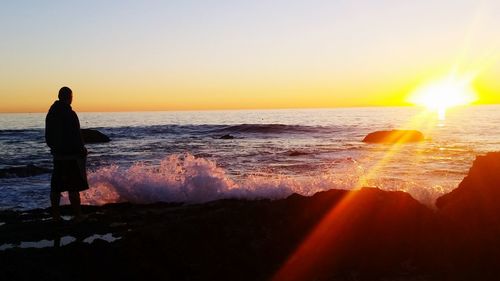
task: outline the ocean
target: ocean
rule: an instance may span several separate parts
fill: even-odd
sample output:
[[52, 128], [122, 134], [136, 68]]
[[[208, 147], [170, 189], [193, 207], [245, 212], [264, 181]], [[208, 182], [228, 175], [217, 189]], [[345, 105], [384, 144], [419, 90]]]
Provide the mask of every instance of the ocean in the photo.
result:
[[[293, 193], [308, 195], [328, 189], [351, 189], [366, 186], [405, 191], [424, 204], [432, 205], [436, 198], [456, 188], [467, 172], [476, 156], [491, 151], [500, 151], [500, 105], [483, 105], [458, 108], [449, 111], [443, 121], [434, 114], [417, 107], [385, 107], [318, 109], [146, 112], [78, 113], [82, 128], [96, 129], [112, 138], [110, 143], [88, 144], [88, 177], [91, 188], [82, 194], [82, 202], [89, 204], [99, 204], [128, 201], [136, 203], [169, 202], [200, 203], [224, 198], [269, 199], [285, 198]], [[0, 118], [0, 170], [31, 164], [51, 169], [51, 156], [44, 140], [44, 125], [45, 113], [1, 113]], [[50, 173], [29, 177], [4, 176], [0, 178], [0, 209], [26, 209], [49, 207]], [[413, 129], [422, 131], [426, 138], [424, 142], [392, 145], [362, 143], [363, 137], [370, 132], [391, 129]], [[228, 134], [234, 139], [220, 139]]]

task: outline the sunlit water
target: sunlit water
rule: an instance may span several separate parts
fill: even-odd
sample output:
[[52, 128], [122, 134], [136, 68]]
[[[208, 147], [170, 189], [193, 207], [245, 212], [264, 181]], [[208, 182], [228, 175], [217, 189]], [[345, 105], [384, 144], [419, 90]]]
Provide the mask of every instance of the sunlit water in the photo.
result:
[[[283, 198], [294, 192], [309, 195], [319, 191], [334, 188], [350, 189], [361, 186], [374, 186], [389, 190], [404, 190], [423, 203], [430, 204], [439, 196], [455, 188], [467, 172], [477, 154], [500, 150], [500, 105], [465, 107], [448, 112], [445, 120], [438, 120], [436, 114], [426, 114], [414, 107], [324, 109], [318, 110], [264, 110], [242, 111], [90, 113], [79, 113], [82, 128], [95, 128], [111, 137], [111, 143], [86, 145], [90, 151], [88, 163], [90, 190], [84, 194], [84, 202], [94, 204], [121, 201], [142, 202], [169, 201], [202, 202], [224, 198]], [[51, 157], [44, 141], [44, 114], [0, 114], [0, 169], [31, 164], [51, 169]], [[48, 207], [49, 174], [25, 178], [0, 178], [0, 209]], [[389, 129], [419, 129], [426, 135], [426, 142], [396, 145], [362, 143], [362, 139], [369, 132]], [[227, 140], [218, 138], [228, 134], [235, 138]]]

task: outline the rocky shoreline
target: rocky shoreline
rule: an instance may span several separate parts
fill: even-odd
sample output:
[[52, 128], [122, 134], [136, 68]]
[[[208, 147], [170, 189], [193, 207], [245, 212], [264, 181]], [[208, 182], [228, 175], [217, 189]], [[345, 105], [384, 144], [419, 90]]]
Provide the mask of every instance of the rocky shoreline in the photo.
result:
[[[85, 206], [84, 211], [90, 215], [84, 223], [55, 225], [50, 221], [48, 209], [31, 210], [26, 212], [0, 211], [0, 270], [4, 280], [165, 280], [496, 280], [500, 278], [500, 172], [500, 153], [490, 153], [476, 159], [468, 175], [454, 191], [438, 199], [436, 210], [421, 204], [406, 193], [367, 188], [355, 191], [331, 190], [307, 197], [295, 194], [283, 200], [222, 200], [196, 205], [162, 203], [147, 205], [136, 205], [124, 203], [101, 206]], [[70, 214], [67, 206], [63, 212]]]

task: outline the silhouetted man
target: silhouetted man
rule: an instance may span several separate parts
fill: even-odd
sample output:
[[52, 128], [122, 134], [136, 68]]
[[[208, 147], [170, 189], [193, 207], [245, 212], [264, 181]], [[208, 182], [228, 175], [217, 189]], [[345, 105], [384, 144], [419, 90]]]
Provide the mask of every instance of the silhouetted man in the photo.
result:
[[53, 156], [53, 171], [51, 181], [51, 190], [50, 195], [52, 210], [52, 216], [55, 221], [61, 221], [60, 211], [59, 209], [61, 193], [67, 191], [69, 199], [73, 208], [75, 217], [75, 221], [80, 221], [85, 218], [82, 214], [80, 203], [80, 196], [79, 192], [88, 189], [88, 185], [85, 165], [87, 153], [81, 134], [79, 120], [76, 114], [71, 107], [73, 97], [71, 89], [67, 87], [63, 87], [59, 90], [58, 99], [50, 108], [46, 117], [45, 138]]

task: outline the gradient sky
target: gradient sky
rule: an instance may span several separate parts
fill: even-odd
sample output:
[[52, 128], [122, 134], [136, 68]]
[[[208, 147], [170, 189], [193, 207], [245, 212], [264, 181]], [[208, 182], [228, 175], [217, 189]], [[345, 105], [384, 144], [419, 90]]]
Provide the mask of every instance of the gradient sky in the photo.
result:
[[74, 107], [81, 111], [174, 110], [262, 108], [291, 108], [390, 105], [402, 105], [410, 91], [427, 80], [444, 75], [454, 68], [461, 72], [478, 72], [474, 85], [480, 95], [479, 103], [500, 103], [500, 1], [452, 0], [391, 1], [381, 0], [235, 1], [123, 1], [100, 0], [92, 1], [29, 1], [0, 1], [0, 112], [44, 112], [55, 99], [59, 88], [65, 84], [75, 91]]

